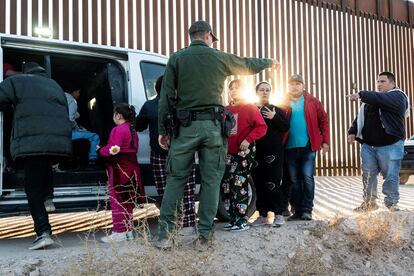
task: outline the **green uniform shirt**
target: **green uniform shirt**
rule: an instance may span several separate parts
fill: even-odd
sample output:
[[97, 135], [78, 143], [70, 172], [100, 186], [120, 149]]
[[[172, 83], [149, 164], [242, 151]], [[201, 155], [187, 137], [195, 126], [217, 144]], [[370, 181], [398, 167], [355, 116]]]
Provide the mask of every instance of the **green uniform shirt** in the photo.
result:
[[242, 58], [235, 55], [226, 53], [210, 47], [203, 41], [196, 40], [191, 43], [189, 47], [181, 50], [175, 53], [169, 58], [164, 75], [159, 106], [159, 134], [165, 135], [166, 131], [164, 125], [164, 120], [170, 106], [180, 109], [189, 108], [204, 105], [223, 105], [222, 100], [222, 93], [225, 79], [231, 75], [249, 75], [258, 73], [264, 69], [272, 66], [273, 59], [251, 58]]

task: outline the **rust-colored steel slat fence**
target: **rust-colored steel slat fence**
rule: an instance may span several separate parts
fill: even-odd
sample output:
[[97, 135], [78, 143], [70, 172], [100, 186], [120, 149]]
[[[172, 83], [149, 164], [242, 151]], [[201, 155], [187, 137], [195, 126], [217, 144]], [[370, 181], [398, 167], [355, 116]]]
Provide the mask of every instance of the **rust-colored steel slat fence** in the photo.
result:
[[[46, 27], [52, 30], [52, 38], [151, 51], [167, 55], [190, 44], [187, 31], [192, 21], [202, 19], [209, 20], [220, 40], [214, 47], [222, 50], [244, 56], [277, 58], [283, 64], [279, 72], [269, 71], [251, 79], [252, 83], [262, 79], [270, 80], [276, 92], [276, 96], [286, 92], [288, 77], [294, 73], [303, 73], [308, 91], [320, 99], [329, 115], [331, 136], [331, 149], [328, 155], [317, 157], [317, 175], [354, 175], [359, 173], [359, 146], [349, 146], [346, 141], [347, 130], [358, 111], [358, 103], [348, 103], [345, 96], [360, 89], [375, 89], [375, 80], [378, 73], [385, 70], [395, 72], [399, 86], [407, 93], [411, 103], [413, 103], [414, 83], [413, 69], [414, 25], [414, 4], [404, 0], [364, 1], [329, 0], [324, 1], [308, 0], [297, 1], [289, 0], [132, 0], [0, 0], [0, 33], [35, 36], [34, 27]], [[413, 135], [413, 109], [407, 121], [407, 136]]]

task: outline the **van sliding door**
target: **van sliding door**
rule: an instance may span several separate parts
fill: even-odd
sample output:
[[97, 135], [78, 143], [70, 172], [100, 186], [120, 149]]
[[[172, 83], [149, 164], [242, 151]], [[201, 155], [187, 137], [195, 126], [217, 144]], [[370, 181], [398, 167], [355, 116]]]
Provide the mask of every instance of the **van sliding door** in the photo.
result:
[[[0, 196], [2, 195], [3, 189], [3, 177], [4, 165], [3, 146], [3, 112], [0, 112]], [[3, 79], [3, 51], [1, 45], [1, 39], [0, 41], [0, 64], [2, 65], [0, 68], [0, 81], [4, 80]]]

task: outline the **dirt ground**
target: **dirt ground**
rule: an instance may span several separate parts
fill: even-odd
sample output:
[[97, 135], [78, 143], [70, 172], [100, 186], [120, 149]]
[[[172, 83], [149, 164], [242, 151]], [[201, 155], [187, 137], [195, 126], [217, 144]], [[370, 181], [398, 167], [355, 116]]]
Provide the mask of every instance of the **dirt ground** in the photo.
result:
[[[216, 225], [215, 238], [213, 247], [195, 247], [191, 244], [177, 247], [169, 251], [161, 251], [150, 246], [150, 237], [141, 235], [131, 242], [105, 245], [98, 242], [98, 238], [103, 235], [103, 231], [77, 234], [51, 248], [33, 253], [27, 250], [1, 254], [0, 270], [2, 275], [177, 275], [390, 275], [414, 275], [414, 214], [410, 211], [391, 212], [382, 209], [375, 212], [347, 217], [336, 216], [328, 220], [318, 220], [307, 222], [289, 222], [279, 229], [268, 226], [256, 227], [244, 232], [232, 233], [223, 231], [221, 222]], [[136, 234], [144, 233], [141, 225]]]

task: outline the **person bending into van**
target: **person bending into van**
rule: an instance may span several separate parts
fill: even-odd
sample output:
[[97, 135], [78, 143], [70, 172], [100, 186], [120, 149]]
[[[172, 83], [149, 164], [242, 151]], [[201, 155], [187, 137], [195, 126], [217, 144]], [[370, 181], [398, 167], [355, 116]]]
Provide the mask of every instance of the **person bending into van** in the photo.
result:
[[54, 243], [50, 236], [52, 231], [44, 204], [44, 197], [52, 187], [53, 178], [52, 165], [61, 158], [70, 156], [72, 148], [70, 123], [67, 111], [67, 104], [63, 90], [55, 81], [47, 77], [46, 70], [33, 62], [28, 62], [23, 65], [23, 74], [16, 75], [8, 78], [0, 84], [0, 107], [14, 105], [13, 127], [11, 141], [11, 155], [14, 160], [22, 161], [25, 175], [25, 191], [27, 195], [29, 209], [33, 220], [36, 237], [30, 249], [38, 249], [47, 247]]
[[137, 161], [138, 143], [138, 136], [135, 130], [135, 119], [136, 115], [134, 107], [126, 103], [118, 104], [114, 109], [113, 121], [117, 125], [112, 130], [107, 145], [99, 148], [98, 152], [101, 157], [105, 158], [109, 181], [109, 194], [110, 206], [112, 210], [113, 230], [112, 234], [101, 239], [104, 243], [125, 241], [133, 239], [133, 211], [137, 198], [142, 199], [144, 195], [144, 190], [142, 184], [140, 168]]
[[[168, 151], [161, 148], [158, 142], [158, 105], [160, 97], [163, 76], [160, 76], [155, 83], [155, 90], [157, 94], [156, 98], [145, 102], [136, 119], [136, 130], [141, 132], [148, 128], [149, 129], [151, 153], [150, 160], [155, 183], [158, 194], [162, 197], [164, 194], [166, 183], [166, 164], [168, 153]], [[196, 186], [195, 181], [195, 167], [193, 166], [192, 171], [184, 188], [183, 207], [182, 228], [178, 234], [182, 236], [191, 236], [195, 234], [196, 215], [195, 214], [195, 199], [194, 195]]]
[[87, 139], [90, 143], [90, 147], [88, 157], [89, 161], [93, 163], [97, 160], [98, 156], [96, 150], [99, 145], [100, 141], [98, 134], [88, 131], [82, 127], [78, 125], [76, 121], [80, 116], [78, 112], [78, 108], [77, 101], [80, 95], [80, 89], [76, 89], [69, 93], [65, 93], [68, 104], [69, 112], [69, 118], [71, 122], [72, 126], [72, 140], [83, 139]]
[[229, 211], [231, 219], [229, 223], [224, 226], [224, 230], [237, 232], [250, 229], [247, 223], [248, 193], [248, 178], [253, 164], [256, 151], [255, 142], [266, 134], [267, 128], [265, 121], [256, 106], [245, 101], [242, 97], [242, 81], [238, 79], [230, 82], [228, 87], [231, 100], [231, 104], [225, 107], [234, 115], [235, 120], [235, 124], [228, 139], [228, 154], [226, 160], [226, 167], [222, 183], [225, 205], [229, 205]]
[[[274, 227], [279, 227], [285, 223], [283, 215], [284, 208], [283, 201], [283, 192], [281, 183], [283, 168], [284, 158], [283, 133], [289, 129], [289, 123], [285, 116], [285, 112], [269, 102], [270, 97], [272, 90], [270, 83], [263, 81], [256, 84], [256, 94], [258, 97], [258, 101], [257, 105], [267, 125], [267, 130], [266, 135], [256, 141], [256, 156], [257, 166], [251, 170], [256, 189], [257, 199], [255, 204], [260, 216], [251, 225], [256, 226], [266, 224], [273, 224]], [[270, 221], [268, 214], [269, 210], [275, 213], [275, 217], [274, 221]]]
[[[10, 153], [10, 142], [12, 125], [13, 115], [14, 110], [12, 106], [9, 106], [7, 109], [3, 110], [3, 117], [4, 121], [3, 128], [3, 140], [4, 158], [6, 166], [5, 167], [5, 171], [11, 173], [15, 170], [15, 164], [12, 160]], [[47, 212], [52, 212], [56, 210], [55, 206], [53, 202], [53, 187], [51, 184], [45, 192], [44, 199], [44, 204]], [[21, 74], [21, 72], [15, 70], [12, 64], [4, 63], [3, 66], [3, 80], [14, 75]]]

